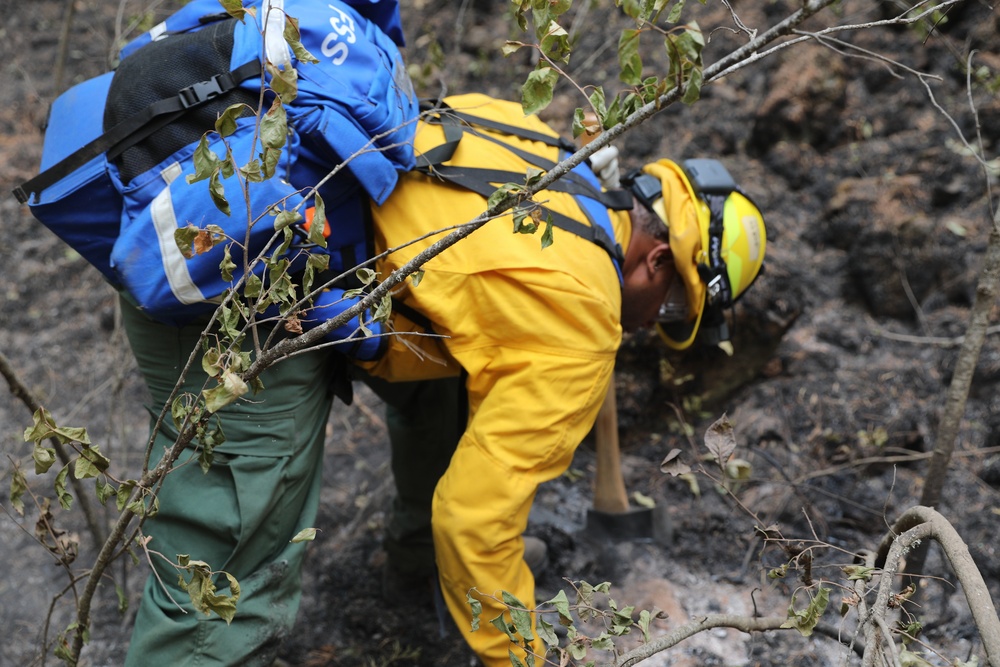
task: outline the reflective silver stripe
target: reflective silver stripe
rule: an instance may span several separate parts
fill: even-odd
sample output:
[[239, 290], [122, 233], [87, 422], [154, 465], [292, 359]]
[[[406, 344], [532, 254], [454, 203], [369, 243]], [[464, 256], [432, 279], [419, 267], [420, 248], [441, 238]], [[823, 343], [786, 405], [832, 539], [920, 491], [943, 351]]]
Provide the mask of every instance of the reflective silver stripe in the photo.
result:
[[178, 226], [172, 203], [171, 193], [169, 185], [183, 173], [180, 164], [175, 162], [164, 169], [160, 174], [167, 185], [154, 199], [150, 206], [151, 215], [161, 251], [163, 268], [172, 292], [181, 303], [188, 304], [203, 302], [205, 298], [193, 281], [187, 267], [187, 262], [177, 246], [174, 236]]
[[151, 41], [156, 41], [161, 38], [165, 36], [167, 26], [165, 22], [161, 22], [149, 30], [149, 34]]
[[284, 0], [268, 0], [266, 10], [265, 27], [264, 31], [266, 59], [275, 65], [287, 68], [291, 68], [291, 53], [287, 43], [284, 38], [285, 19]]

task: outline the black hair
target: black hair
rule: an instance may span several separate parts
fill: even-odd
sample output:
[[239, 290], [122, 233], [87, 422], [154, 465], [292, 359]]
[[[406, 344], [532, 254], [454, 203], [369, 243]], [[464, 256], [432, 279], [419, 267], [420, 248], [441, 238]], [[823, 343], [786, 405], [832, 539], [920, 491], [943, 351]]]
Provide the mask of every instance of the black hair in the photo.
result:
[[637, 229], [652, 237], [658, 241], [669, 243], [669, 229], [659, 215], [652, 211], [641, 203], [638, 199], [634, 198], [634, 205], [630, 212], [633, 228], [633, 232]]

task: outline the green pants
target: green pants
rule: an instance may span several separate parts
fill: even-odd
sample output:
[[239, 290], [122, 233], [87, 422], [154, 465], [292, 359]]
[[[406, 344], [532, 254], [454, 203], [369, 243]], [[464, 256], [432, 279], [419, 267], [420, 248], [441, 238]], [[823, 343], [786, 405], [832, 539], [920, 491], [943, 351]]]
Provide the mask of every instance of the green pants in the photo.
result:
[[[289, 544], [299, 530], [313, 526], [319, 499], [325, 429], [331, 405], [332, 352], [316, 351], [281, 362], [261, 375], [266, 390], [247, 401], [237, 402], [218, 413], [227, 441], [216, 449], [214, 462], [206, 475], [193, 457], [184, 452], [158, 493], [160, 512], [144, 524], [144, 533], [152, 538], [148, 548], [174, 562], [180, 553], [208, 563], [213, 570], [224, 570], [236, 577], [242, 587], [237, 613], [230, 626], [216, 615], [207, 616], [193, 609], [188, 594], [178, 586], [178, 571], [155, 553], [152, 558], [157, 576], [149, 576], [137, 615], [126, 666], [270, 665], [293, 624], [300, 598], [300, 572], [306, 543]], [[132, 348], [152, 396], [154, 412], [164, 404], [201, 332], [201, 327], [174, 328], [154, 323], [123, 301], [124, 322]], [[184, 389], [197, 393], [207, 379], [196, 362], [184, 382]], [[176, 435], [172, 427], [157, 436], [153, 454], [154, 462]], [[226, 579], [218, 582], [220, 593], [225, 591]]]
[[447, 468], [467, 423], [468, 414], [466, 393], [462, 379], [458, 377], [420, 382], [392, 383], [356, 373], [386, 404], [386, 419], [389, 432], [392, 456], [391, 464], [396, 491], [386, 529], [384, 543], [390, 567], [405, 575], [429, 575], [435, 571], [433, 542], [431, 532], [431, 504], [436, 484]]

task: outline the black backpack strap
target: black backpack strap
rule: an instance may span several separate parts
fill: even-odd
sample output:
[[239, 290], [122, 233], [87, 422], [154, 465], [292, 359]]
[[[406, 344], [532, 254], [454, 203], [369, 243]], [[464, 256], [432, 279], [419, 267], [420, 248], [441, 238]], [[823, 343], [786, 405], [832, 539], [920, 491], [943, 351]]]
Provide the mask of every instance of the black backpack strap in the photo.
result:
[[[433, 175], [487, 198], [496, 190], [495, 183], [511, 182], [524, 175], [518, 173], [492, 169], [449, 166], [444, 165], [434, 168]], [[620, 245], [601, 227], [592, 220], [589, 226], [575, 220], [565, 215], [541, 206], [541, 210], [551, 217], [552, 224], [557, 227], [594, 243], [606, 251], [613, 258], [621, 263], [624, 261], [624, 255]], [[557, 182], [549, 190], [560, 191], [569, 191], [559, 187]], [[585, 209], [581, 208], [582, 212], [590, 219]]]
[[261, 74], [262, 65], [256, 58], [226, 73], [216, 75], [207, 80], [198, 82], [182, 89], [175, 96], [157, 101], [116, 124], [103, 134], [43, 172], [16, 188], [13, 192], [20, 203], [26, 203], [32, 194], [36, 195], [102, 153], [107, 153], [110, 159], [118, 155], [192, 108], [238, 87], [241, 82]]
[[[475, 128], [480, 127], [531, 141], [537, 141], [570, 153], [575, 151], [576, 147], [566, 139], [455, 111], [439, 103], [433, 107], [423, 109], [431, 112], [426, 122], [441, 125], [445, 136], [445, 142], [417, 157], [417, 169], [426, 173], [431, 173], [440, 169], [441, 165], [452, 158], [464, 134], [468, 132], [502, 147], [536, 167], [548, 172], [557, 164], [539, 155], [528, 152], [494, 137], [477, 132]], [[631, 192], [623, 189], [606, 191], [599, 190], [577, 174], [568, 173], [547, 189], [590, 197], [612, 210], [629, 210], [634, 206]], [[514, 175], [515, 182], [519, 175]]]

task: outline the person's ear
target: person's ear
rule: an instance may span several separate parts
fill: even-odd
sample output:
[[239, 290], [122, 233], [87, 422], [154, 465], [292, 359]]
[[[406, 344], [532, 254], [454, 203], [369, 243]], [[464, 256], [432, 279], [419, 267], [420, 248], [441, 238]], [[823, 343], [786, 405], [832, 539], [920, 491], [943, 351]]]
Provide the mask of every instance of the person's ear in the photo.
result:
[[673, 259], [669, 244], [664, 242], [659, 242], [647, 252], [646, 259], [647, 269], [653, 276], [665, 266], [671, 264]]

